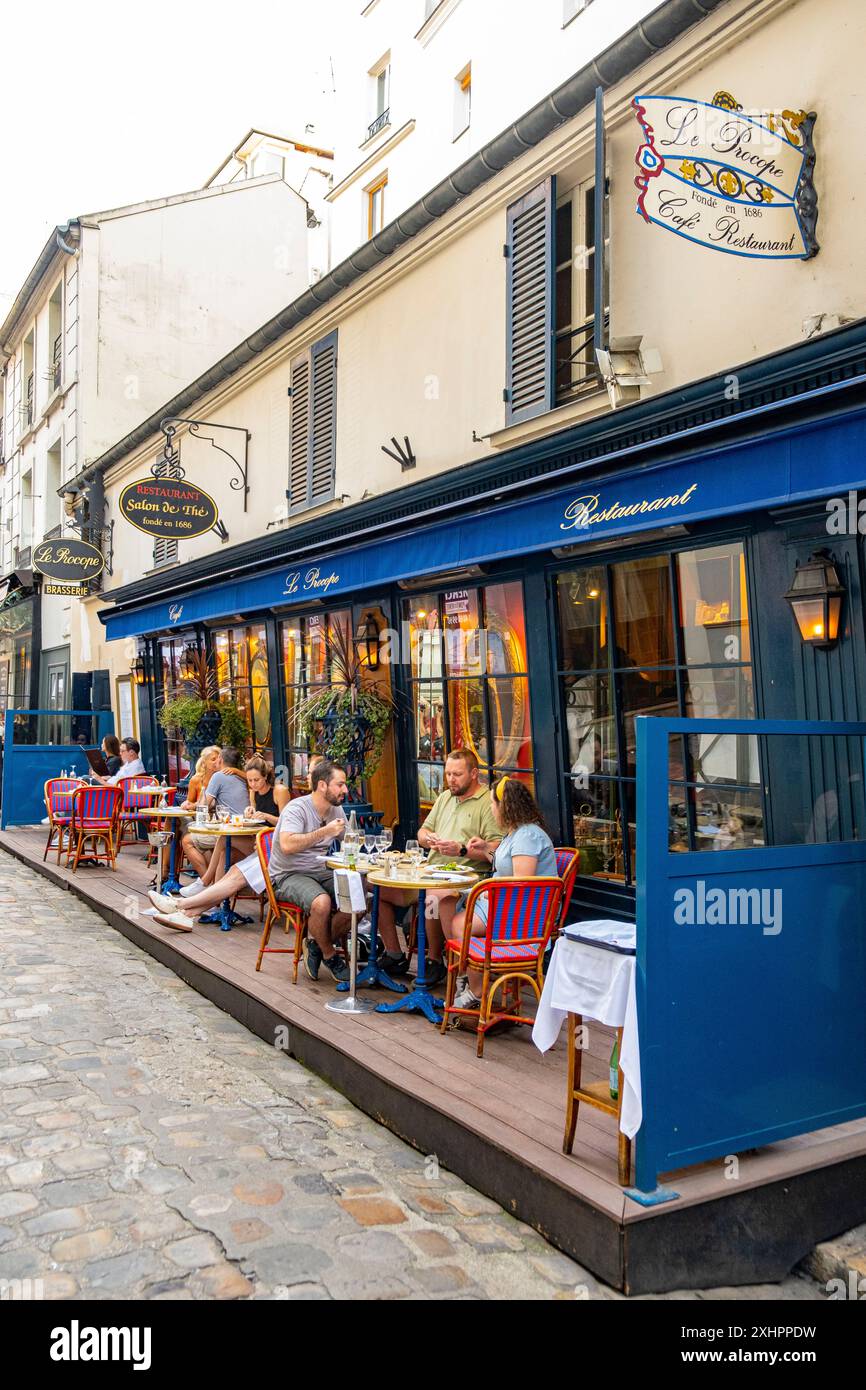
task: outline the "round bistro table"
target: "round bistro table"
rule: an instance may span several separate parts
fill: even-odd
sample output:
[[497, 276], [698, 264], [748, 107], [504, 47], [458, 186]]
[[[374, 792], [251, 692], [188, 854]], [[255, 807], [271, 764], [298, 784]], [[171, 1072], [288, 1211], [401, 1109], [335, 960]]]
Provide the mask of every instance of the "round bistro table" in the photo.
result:
[[[225, 871], [228, 872], [231, 866], [231, 838], [255, 836], [259, 831], [268, 827], [267, 822], [248, 821], [241, 825], [235, 825], [230, 822], [212, 822], [204, 826], [196, 825], [195, 834], [213, 835], [215, 839], [225, 838]], [[219, 922], [221, 931], [230, 931], [234, 925], [251, 923], [252, 918], [232, 911], [230, 898], [225, 898], [219, 908], [202, 915], [198, 920], [204, 924], [214, 924]]]
[[367, 881], [376, 888], [393, 887], [401, 890], [414, 890], [418, 891], [417, 915], [417, 943], [418, 971], [413, 989], [394, 1002], [378, 1004], [375, 1011], [384, 1013], [407, 1012], [420, 1012], [433, 1024], [441, 1023], [442, 1000], [434, 997], [428, 989], [425, 973], [426, 965], [426, 892], [430, 890], [469, 889], [479, 881], [480, 875], [473, 873], [455, 873], [448, 879], [429, 872], [409, 870], [409, 877], [391, 877], [380, 869], [368, 873]]

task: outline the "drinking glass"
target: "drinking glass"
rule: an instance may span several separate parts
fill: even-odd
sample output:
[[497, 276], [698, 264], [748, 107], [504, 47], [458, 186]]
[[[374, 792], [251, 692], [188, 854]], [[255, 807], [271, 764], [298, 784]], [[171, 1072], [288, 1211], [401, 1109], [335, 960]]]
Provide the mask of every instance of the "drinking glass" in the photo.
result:
[[389, 828], [383, 827], [379, 833], [379, 840], [385, 852], [389, 850], [392, 844], [393, 838], [393, 831]]

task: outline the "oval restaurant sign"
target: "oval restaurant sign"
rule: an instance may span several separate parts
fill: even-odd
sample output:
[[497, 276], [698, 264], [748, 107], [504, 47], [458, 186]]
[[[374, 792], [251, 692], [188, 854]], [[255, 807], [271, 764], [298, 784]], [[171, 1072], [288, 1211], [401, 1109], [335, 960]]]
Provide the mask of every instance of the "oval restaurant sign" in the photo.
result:
[[[42, 542], [36, 546], [33, 555], [33, 568], [62, 585], [82, 586], [99, 575], [104, 568], [105, 560], [100, 551], [86, 542], [75, 539], [55, 539]], [[59, 591], [51, 588], [51, 592]]]
[[217, 505], [207, 493], [187, 481], [168, 478], [155, 478], [151, 476], [128, 484], [120, 494], [119, 507], [121, 514], [138, 529], [156, 537], [175, 539], [196, 537], [212, 529], [218, 519]]

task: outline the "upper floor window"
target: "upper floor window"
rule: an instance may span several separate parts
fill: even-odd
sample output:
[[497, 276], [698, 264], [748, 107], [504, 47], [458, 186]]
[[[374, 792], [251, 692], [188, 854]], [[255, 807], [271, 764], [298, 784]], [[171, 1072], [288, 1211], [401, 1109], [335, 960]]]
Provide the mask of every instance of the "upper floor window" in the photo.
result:
[[370, 118], [365, 139], [370, 139], [388, 124], [390, 119], [390, 85], [391, 69], [389, 52], [380, 59], [369, 71], [370, 92]]
[[[600, 384], [594, 345], [596, 249], [595, 242], [595, 189], [590, 180], [557, 197], [555, 177], [549, 177], [507, 208], [506, 278], [507, 328], [507, 376], [505, 397], [509, 425], [529, 419]], [[602, 296], [605, 313], [608, 299], [606, 279]]]
[[367, 233], [368, 239], [382, 230], [385, 224], [385, 197], [388, 180], [387, 172], [379, 177], [375, 183], [367, 188], [366, 192], [367, 206]]
[[471, 116], [471, 62], [455, 77], [454, 92], [454, 131], [453, 136], [455, 140], [469, 128]]
[[289, 488], [289, 510], [294, 513], [334, 498], [336, 446], [337, 331], [333, 331], [291, 362], [291, 400]]
[[563, 0], [563, 27], [591, 4], [593, 0]]
[[595, 186], [591, 180], [578, 185], [557, 199], [555, 236], [555, 399], [560, 403], [587, 389], [594, 389], [598, 384], [598, 372], [593, 343], [595, 263]]

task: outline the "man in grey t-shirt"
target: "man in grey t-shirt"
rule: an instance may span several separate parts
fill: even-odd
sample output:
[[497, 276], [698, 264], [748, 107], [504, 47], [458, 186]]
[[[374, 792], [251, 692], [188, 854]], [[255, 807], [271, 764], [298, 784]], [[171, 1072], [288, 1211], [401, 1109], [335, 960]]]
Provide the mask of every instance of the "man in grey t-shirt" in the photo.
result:
[[240, 767], [241, 756], [235, 748], [226, 747], [221, 749], [219, 767], [209, 780], [205, 793], [209, 808], [215, 808], [217, 812], [228, 809], [232, 814], [243, 814], [250, 802], [250, 795], [245, 775]]
[[346, 824], [342, 804], [348, 792], [345, 770], [337, 764], [323, 758], [310, 771], [311, 793], [288, 802], [281, 812], [275, 828], [269, 864], [269, 873], [277, 898], [298, 905], [308, 915], [308, 932], [303, 944], [304, 965], [310, 977], [317, 980], [321, 963], [337, 981], [348, 980], [348, 967], [336, 953], [335, 943], [345, 937], [350, 921], [349, 915], [336, 912], [332, 873], [320, 859], [329, 844], [343, 834]]

